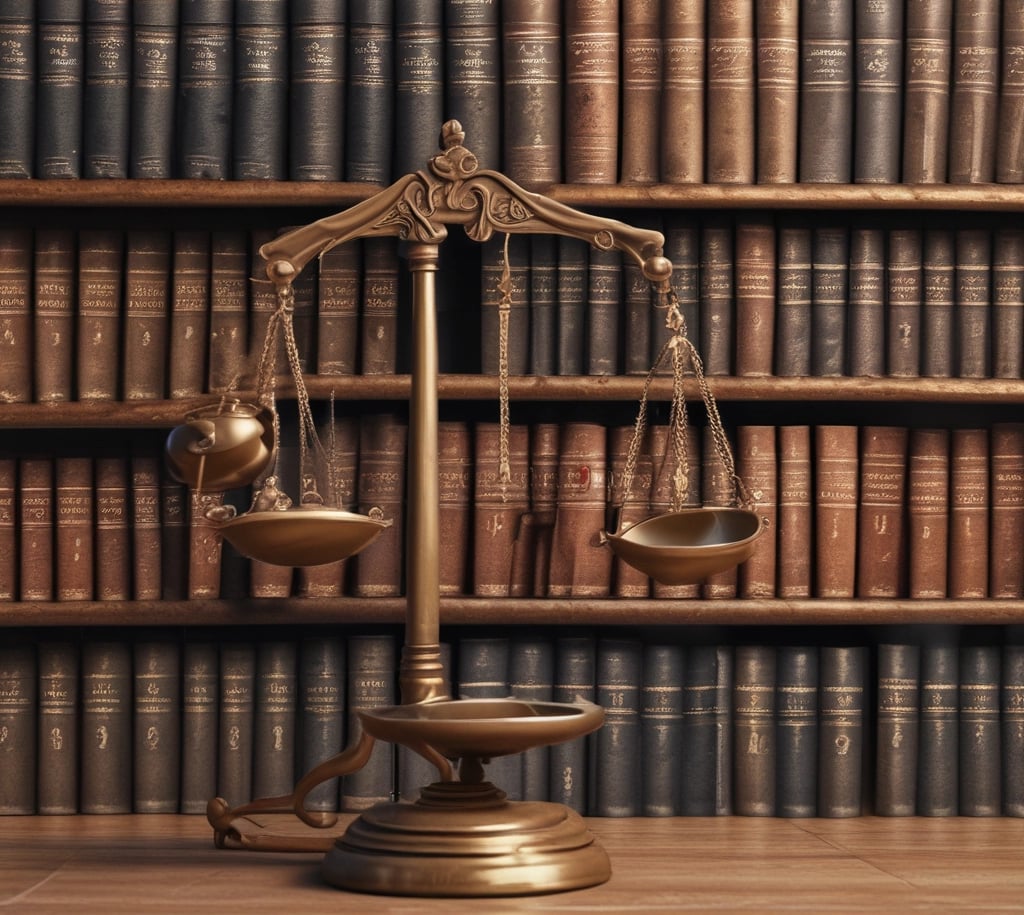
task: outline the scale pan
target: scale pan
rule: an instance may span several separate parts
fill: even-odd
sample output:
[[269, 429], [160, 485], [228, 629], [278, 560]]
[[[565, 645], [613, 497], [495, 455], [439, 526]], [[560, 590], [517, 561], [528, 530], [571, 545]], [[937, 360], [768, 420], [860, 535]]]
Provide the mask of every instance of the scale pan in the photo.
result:
[[376, 539], [392, 522], [342, 510], [322, 507], [312, 508], [295, 507], [282, 511], [271, 510], [248, 512], [222, 523], [218, 528], [226, 540], [247, 557], [272, 564], [287, 566], [313, 566], [339, 561], [357, 553]]
[[760, 517], [750, 510], [733, 508], [696, 508], [658, 515], [635, 524], [618, 534], [606, 534], [606, 542], [619, 558], [663, 584], [672, 585], [697, 583], [715, 573], [734, 567], [749, 558], [763, 529]]

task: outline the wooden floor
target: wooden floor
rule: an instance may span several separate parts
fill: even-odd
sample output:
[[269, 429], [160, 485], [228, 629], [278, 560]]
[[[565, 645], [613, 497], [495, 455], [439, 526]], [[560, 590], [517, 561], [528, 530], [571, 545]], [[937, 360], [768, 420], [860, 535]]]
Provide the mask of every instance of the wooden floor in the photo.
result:
[[203, 817], [149, 815], [116, 817], [0, 817], [0, 912], [4, 915], [41, 915], [45, 913], [296, 913], [302, 915], [349, 913], [424, 915], [431, 913], [587, 913], [768, 912], [1024, 912], [1024, 819], [912, 819], [786, 820], [741, 818], [589, 819], [588, 825], [611, 856], [612, 879], [602, 886], [566, 893], [493, 900], [416, 899], [348, 894], [325, 885], [319, 877], [319, 855], [216, 850]]

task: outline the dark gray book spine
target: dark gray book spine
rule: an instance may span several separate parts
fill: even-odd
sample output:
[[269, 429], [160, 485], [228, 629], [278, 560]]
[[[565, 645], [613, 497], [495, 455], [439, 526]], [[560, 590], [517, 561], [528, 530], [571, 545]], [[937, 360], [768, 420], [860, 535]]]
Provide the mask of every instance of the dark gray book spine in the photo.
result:
[[1003, 815], [1019, 817], [1024, 816], [1024, 644], [1013, 640], [1003, 645], [1001, 698], [1003, 773]]
[[359, 316], [360, 287], [362, 280], [359, 244], [338, 245], [320, 256], [317, 290], [318, 294], [316, 370], [318, 374], [327, 375], [354, 374], [358, 366]]
[[457, 119], [466, 131], [467, 145], [477, 157], [481, 168], [501, 169], [501, 63], [500, 4], [497, 0], [469, 3], [458, 0], [444, 0], [445, 98], [444, 117]]
[[131, 0], [86, 0], [86, 18], [83, 105], [83, 178], [127, 178], [129, 173], [129, 156], [132, 66]]
[[959, 697], [958, 645], [951, 639], [943, 640], [935, 639], [922, 645], [921, 660], [920, 729], [917, 804], [917, 814], [924, 816], [956, 816], [959, 808], [958, 795], [959, 773]]
[[591, 815], [621, 817], [640, 815], [641, 779], [641, 730], [640, 721], [643, 645], [638, 639], [599, 638], [596, 649], [596, 701], [605, 711], [604, 726], [596, 732], [591, 761], [592, 778]]
[[557, 373], [558, 319], [558, 238], [553, 235], [542, 234], [530, 237], [530, 345], [530, 373], [537, 375], [552, 375]]
[[991, 234], [986, 227], [966, 227], [955, 230], [955, 338], [954, 363], [957, 376], [967, 378], [984, 378], [990, 375], [991, 296]]
[[818, 226], [814, 228], [812, 244], [813, 248], [811, 326], [811, 373], [816, 376], [839, 376], [845, 374], [847, 334], [846, 320], [849, 272], [849, 228], [845, 226]]
[[395, 75], [394, 10], [390, 0], [349, 0], [349, 16], [348, 27], [349, 43], [346, 112], [347, 127], [346, 180], [387, 184], [392, 180], [392, 153]]
[[811, 374], [812, 237], [811, 227], [796, 218], [783, 216], [779, 224], [776, 323], [776, 373], [785, 376], [803, 376]]
[[219, 681], [218, 649], [214, 642], [187, 641], [182, 648], [182, 707], [180, 812], [184, 814], [201, 814], [206, 812], [207, 803], [217, 794], [217, 772]]
[[132, 813], [132, 649], [128, 642], [88, 641], [83, 644], [81, 665], [82, 683], [82, 729], [80, 771], [81, 796], [80, 813], [123, 814]]
[[38, 746], [37, 769], [37, 813], [66, 815], [79, 813], [79, 763], [80, 661], [79, 648], [76, 643], [43, 641], [38, 645]]
[[253, 794], [258, 797], [289, 795], [295, 785], [295, 771], [297, 690], [296, 645], [293, 641], [275, 639], [262, 642], [257, 646], [255, 693], [253, 764]]
[[253, 730], [255, 697], [255, 645], [247, 642], [226, 642], [221, 645], [219, 667], [217, 785], [217, 796], [223, 798], [231, 807], [252, 799]]
[[865, 738], [865, 686], [867, 671], [866, 648], [859, 646], [825, 646], [821, 647], [821, 661], [819, 703], [820, 715], [818, 817], [858, 817], [862, 812], [863, 761]]
[[39, 760], [37, 754], [37, 696], [38, 692], [37, 659], [35, 648], [29, 644], [18, 644], [13, 638], [0, 649], [0, 762], [3, 768], [3, 776], [0, 780], [0, 815], [30, 815], [37, 812], [37, 798], [36, 773]]
[[620, 361], [620, 315], [622, 299], [622, 259], [618, 249], [602, 250], [591, 246], [589, 251], [587, 311], [586, 316], [586, 372], [591, 375], [614, 375], [618, 373]]
[[360, 348], [360, 370], [362, 374], [388, 374], [396, 371], [397, 359], [399, 279], [399, 261], [393, 240], [389, 238], [368, 238], [363, 241], [363, 272], [360, 323], [361, 331]]
[[855, 182], [896, 183], [900, 181], [903, 65], [903, 37], [904, 9], [901, 3], [875, 3], [854, 0], [855, 80], [853, 178]]
[[[581, 814], [588, 813], [589, 780], [588, 759], [594, 736], [588, 735], [550, 747], [550, 766], [549, 799], [558, 802]], [[595, 701], [595, 640], [589, 636], [566, 636], [556, 639], [553, 701], [570, 703], [581, 700]]]
[[[515, 638], [510, 642], [509, 659], [509, 695], [530, 702], [551, 702], [553, 698], [554, 678], [554, 642], [548, 637], [542, 636], [529, 638]], [[521, 796], [524, 801], [548, 801], [549, 794], [550, 747], [537, 747], [526, 751], [515, 757], [521, 771]]]
[[[396, 672], [397, 668], [397, 653], [395, 639], [389, 634], [360, 634], [347, 637], [346, 644], [347, 693], [348, 697], [347, 745], [354, 745], [362, 731], [362, 724], [358, 716], [361, 710], [395, 704], [397, 697]], [[341, 789], [341, 808], [347, 810], [360, 810], [390, 799], [394, 793], [394, 746], [377, 741], [367, 764], [363, 768], [344, 777]]]
[[993, 377], [1018, 379], [1024, 377], [1024, 231], [1016, 227], [1002, 226], [995, 230], [993, 245], [992, 284], [993, 309], [992, 318], [992, 373]]
[[81, 155], [84, 58], [83, 0], [38, 0], [37, 19], [37, 50], [38, 58], [36, 109], [36, 175], [41, 178], [81, 178]]
[[[340, 752], [344, 746], [344, 728], [346, 692], [345, 649], [344, 641], [338, 637], [316, 635], [304, 638], [298, 646], [298, 768], [300, 777], [322, 762]], [[339, 779], [335, 778], [324, 782], [312, 789], [306, 798], [305, 805], [309, 810], [334, 811], [339, 807]]]
[[[888, 313], [887, 337], [888, 341], [887, 358], [888, 374], [894, 376], [915, 377], [920, 374], [922, 336], [921, 331], [923, 300], [923, 240], [920, 228], [915, 227], [895, 228], [889, 232], [887, 273]], [[858, 336], [856, 329], [852, 336]]]
[[588, 248], [586, 243], [574, 238], [558, 236], [557, 307], [557, 373], [561, 375], [578, 375], [584, 372]]
[[851, 227], [849, 277], [849, 319], [850, 333], [849, 374], [856, 376], [880, 376], [885, 374], [886, 332], [886, 277], [885, 230], [876, 225], [858, 223]]
[[998, 816], [1002, 813], [1001, 786], [1000, 664], [1001, 658], [999, 645], [966, 645], [961, 647], [960, 660], [959, 713], [959, 815], [964, 816]]
[[165, 179], [174, 177], [173, 170], [175, 115], [175, 98], [177, 91], [178, 38], [179, 0], [137, 0], [133, 5], [132, 42], [132, 75], [130, 135], [130, 177]]
[[[395, 131], [394, 178], [425, 168], [429, 160], [439, 152], [439, 126], [444, 118], [445, 51], [444, 46], [444, 0], [405, 0], [395, 6], [395, 71], [394, 126]], [[472, 138], [467, 136], [467, 144], [472, 150]]]
[[133, 795], [133, 810], [137, 813], [178, 813], [179, 798], [181, 747], [181, 701], [180, 646], [174, 641], [147, 641], [134, 644]]
[[920, 678], [920, 647], [913, 644], [880, 644], [878, 650], [875, 799], [875, 813], [884, 816], [911, 816], [916, 813], [917, 775], [919, 766]]
[[35, 137], [34, 128], [36, 108], [37, 84], [36, 80], [37, 38], [35, 12], [36, 0], [8, 0], [0, 14], [0, 27], [5, 37], [4, 53], [0, 55], [0, 178], [29, 178], [35, 176]]
[[735, 808], [732, 774], [735, 748], [734, 733], [734, 712], [732, 696], [735, 673], [735, 650], [732, 644], [721, 644], [716, 647], [716, 672], [714, 713], [715, 723], [715, 813], [720, 816], [733, 815]]
[[681, 785], [687, 774], [680, 767], [683, 748], [685, 657], [685, 646], [675, 643], [653, 643], [644, 645], [640, 718], [641, 738], [641, 813], [645, 816], [676, 816], [680, 811]]
[[682, 774], [680, 813], [690, 816], [714, 816], [715, 812], [716, 743], [715, 738], [716, 726], [715, 722], [717, 662], [715, 645], [689, 645], [687, 652], [683, 693], [683, 745], [680, 760], [680, 770]]
[[733, 804], [735, 814], [747, 816], [771, 816], [775, 814], [776, 773], [775, 710], [776, 648], [770, 645], [737, 645], [734, 652], [733, 711], [733, 745], [735, 751], [733, 769]]
[[786, 817], [814, 817], [817, 809], [818, 709], [819, 658], [817, 646], [780, 646], [778, 650], [776, 677], [776, 815]]
[[700, 270], [700, 302], [699, 337], [692, 339], [702, 356], [706, 374], [727, 375], [732, 371], [734, 343], [733, 337], [735, 288], [734, 283], [734, 230], [731, 217], [714, 214], [704, 218], [701, 233], [699, 262]]
[[926, 377], [950, 377], [953, 373], [954, 341], [954, 239], [952, 229], [940, 226], [926, 228], [924, 232], [922, 274], [922, 335], [921, 374]]

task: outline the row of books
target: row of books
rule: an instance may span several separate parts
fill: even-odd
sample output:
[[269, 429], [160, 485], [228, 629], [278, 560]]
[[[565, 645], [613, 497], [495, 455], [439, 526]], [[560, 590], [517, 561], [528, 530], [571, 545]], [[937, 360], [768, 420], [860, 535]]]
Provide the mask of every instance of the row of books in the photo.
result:
[[[635, 428], [588, 422], [513, 423], [509, 430], [510, 477], [500, 475], [501, 424], [452, 420], [439, 424], [440, 523], [445, 543], [439, 571], [441, 594], [489, 597], [633, 597], [729, 599], [813, 598], [1024, 599], [1024, 498], [1024, 423], [1001, 422], [985, 428], [825, 425], [741, 425], [733, 432], [736, 469], [765, 525], [752, 555], [740, 568], [714, 574], [700, 584], [659, 584], [615, 557], [601, 535], [671, 508], [679, 475], [687, 488], [675, 501], [683, 507], [735, 505], [738, 493], [709, 429], [685, 429], [685, 471], [680, 475], [668, 425], [653, 423], [639, 452], [628, 492], [627, 463]], [[0, 526], [0, 595], [7, 600], [130, 600], [308, 596], [394, 597], [403, 594], [404, 514], [407, 425], [398, 414], [339, 417], [323, 429], [338, 486], [328, 504], [390, 519], [393, 525], [373, 545], [350, 560], [298, 569], [245, 559], [222, 541], [215, 518], [227, 505], [241, 513], [251, 502], [249, 490], [192, 495], [166, 475], [156, 448], [135, 453], [28, 455], [0, 460], [0, 497], [7, 508]], [[277, 462], [283, 488], [297, 496], [296, 448], [288, 447]]]
[[1024, 176], [1020, 50], [1024, 19], [997, 0], [975, 0], [971, 5], [802, 0], [655, 3], [528, 0], [470, 4], [451, 0], [307, 0], [87, 1], [19, 0], [8, 3], [1, 19], [7, 50], [0, 73], [0, 176], [339, 180], [384, 182], [422, 167], [437, 150], [437, 130], [446, 116], [461, 119], [480, 161], [526, 183], [577, 182], [1020, 182]]
[[[613, 634], [485, 634], [469, 631], [442, 645], [442, 657], [458, 697], [570, 702], [593, 701], [605, 708], [605, 725], [592, 736], [489, 761], [484, 776], [514, 799], [559, 801], [585, 814], [601, 816], [741, 815], [851, 817], [868, 810], [881, 815], [1024, 815], [1024, 644], [997, 634], [980, 643], [949, 638], [912, 643], [792, 645]], [[0, 814], [201, 813], [214, 795], [238, 805], [254, 797], [290, 795], [298, 777], [351, 742], [360, 728], [357, 711], [396, 703], [397, 636], [391, 632], [323, 633], [299, 639], [140, 635], [134, 638], [56, 638], [0, 648], [0, 729], [7, 766], [0, 787]], [[411, 799], [440, 776], [435, 768], [404, 748], [378, 743], [364, 769], [316, 787], [306, 801], [310, 810], [360, 809], [397, 795]]]

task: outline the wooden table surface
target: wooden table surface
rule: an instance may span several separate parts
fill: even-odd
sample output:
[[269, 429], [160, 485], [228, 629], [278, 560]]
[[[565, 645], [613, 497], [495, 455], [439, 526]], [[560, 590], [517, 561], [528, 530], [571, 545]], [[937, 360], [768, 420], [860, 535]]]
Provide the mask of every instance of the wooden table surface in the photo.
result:
[[774, 912], [1024, 912], [1024, 819], [910, 818], [805, 819], [799, 820], [745, 818], [591, 819], [587, 824], [611, 856], [613, 875], [607, 884], [581, 891], [504, 899], [424, 899], [352, 894], [327, 886], [319, 877], [320, 855], [215, 850], [209, 828], [202, 817], [139, 815], [135, 816], [0, 817], [0, 914], [37, 915], [44, 913], [296, 913], [302, 915], [339, 912], [414, 915], [434, 913], [567, 913]]

